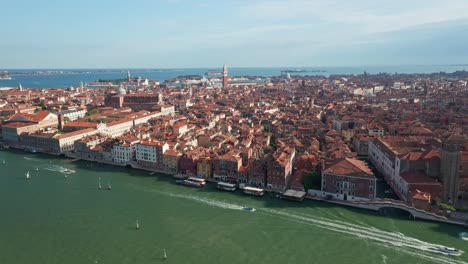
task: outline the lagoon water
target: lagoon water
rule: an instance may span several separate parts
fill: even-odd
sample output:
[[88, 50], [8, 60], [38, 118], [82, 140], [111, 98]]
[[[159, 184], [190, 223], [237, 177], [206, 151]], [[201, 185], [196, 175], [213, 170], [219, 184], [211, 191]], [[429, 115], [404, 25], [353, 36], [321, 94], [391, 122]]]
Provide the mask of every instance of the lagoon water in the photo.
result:
[[[198, 189], [175, 185], [171, 178], [163, 175], [151, 176], [146, 172], [81, 161], [75, 162], [57, 157], [9, 150], [0, 152], [0, 263], [28, 264], [33, 263], [63, 264], [104, 263], [274, 263], [388, 263], [432, 263], [455, 264], [468, 263], [467, 253], [459, 257], [446, 256], [430, 251], [435, 244], [459, 248], [468, 251], [468, 243], [458, 238], [457, 233], [464, 231], [461, 227], [431, 222], [407, 220], [403, 217], [383, 217], [376, 213], [331, 205], [326, 203], [309, 201], [298, 203], [280, 200], [269, 194], [260, 198], [218, 191], [211, 185]], [[76, 170], [74, 174], [64, 177], [65, 168]], [[241, 207], [254, 207], [256, 212], [244, 212]], [[30, 180], [24, 179], [27, 171], [32, 175]], [[98, 190], [99, 176], [104, 189]], [[140, 230], [135, 229], [137, 219], [140, 224]], [[108, 182], [112, 185], [112, 190], [106, 190]], [[162, 259], [165, 248], [168, 258]]]
[[[291, 75], [299, 74], [304, 75], [323, 75], [327, 76], [331, 74], [361, 74], [365, 71], [372, 74], [383, 72], [388, 73], [422, 73], [449, 72], [468, 70], [468, 65], [417, 65], [413, 66], [372, 66], [350, 67], [285, 67], [241, 68], [229, 67], [229, 76], [279, 76], [282, 70], [293, 70], [299, 68], [307, 71], [302, 73], [291, 73]], [[17, 87], [20, 82], [24, 88], [65, 88], [79, 85], [81, 81], [87, 83], [99, 80], [120, 79], [127, 77], [127, 69], [60, 69], [60, 70], [69, 72], [73, 71], [73, 74], [32, 75], [12, 75], [12, 80], [0, 80], [0, 87]], [[184, 75], [203, 75], [207, 72], [212, 71], [221, 71], [221, 67], [217, 68], [172, 69], [135, 69], [131, 70], [131, 76], [138, 77], [147, 78], [151, 80], [158, 80], [162, 82], [169, 79]], [[6, 70], [13, 73], [39, 71], [47, 71], [52, 69], [24, 69], [20, 70], [10, 69], [0, 69], [0, 71]]]

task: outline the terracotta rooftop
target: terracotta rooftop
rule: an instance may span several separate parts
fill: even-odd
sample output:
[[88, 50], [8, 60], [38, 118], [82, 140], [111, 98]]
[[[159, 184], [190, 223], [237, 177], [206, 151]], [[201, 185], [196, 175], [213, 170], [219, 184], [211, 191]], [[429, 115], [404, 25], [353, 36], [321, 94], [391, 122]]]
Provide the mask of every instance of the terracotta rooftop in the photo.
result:
[[374, 178], [375, 176], [368, 166], [366, 162], [360, 160], [348, 158], [344, 158], [337, 161], [323, 171], [324, 173], [328, 173], [342, 175], [350, 176], [369, 177]]

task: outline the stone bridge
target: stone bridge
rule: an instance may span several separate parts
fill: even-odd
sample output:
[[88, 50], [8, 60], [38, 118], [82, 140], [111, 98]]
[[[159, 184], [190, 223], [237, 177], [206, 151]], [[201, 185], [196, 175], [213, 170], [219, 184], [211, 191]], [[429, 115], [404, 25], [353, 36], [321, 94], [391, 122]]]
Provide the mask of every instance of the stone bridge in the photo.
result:
[[405, 211], [409, 213], [411, 218], [416, 219], [415, 218], [435, 221], [439, 221], [450, 222], [447, 217], [430, 212], [415, 208], [404, 203], [391, 200], [380, 199], [376, 199], [371, 201], [364, 201], [352, 202], [352, 206], [381, 212], [387, 208], [396, 208]]

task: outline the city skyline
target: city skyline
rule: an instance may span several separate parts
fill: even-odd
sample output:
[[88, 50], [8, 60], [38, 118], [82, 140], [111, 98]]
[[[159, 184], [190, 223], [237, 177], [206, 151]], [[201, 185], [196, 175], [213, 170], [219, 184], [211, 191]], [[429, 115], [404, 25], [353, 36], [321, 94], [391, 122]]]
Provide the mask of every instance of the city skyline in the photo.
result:
[[115, 1], [59, 3], [25, 1], [4, 3], [2, 8], [6, 11], [1, 22], [12, 26], [0, 28], [0, 33], [8, 39], [0, 44], [0, 55], [3, 59], [0, 68], [197, 68], [212, 67], [226, 63], [231, 67], [340, 66], [385, 65], [432, 65], [465, 64], [468, 58], [468, 50], [461, 48], [468, 43], [468, 15], [465, 11], [468, 7], [468, 2], [452, 0], [449, 4], [436, 1], [394, 1], [375, 4], [371, 1], [362, 1], [350, 3], [343, 1], [228, 1], [224, 2], [206, 1], [192, 2], [181, 0], [169, 0], [156, 3], [147, 0], [134, 3]]

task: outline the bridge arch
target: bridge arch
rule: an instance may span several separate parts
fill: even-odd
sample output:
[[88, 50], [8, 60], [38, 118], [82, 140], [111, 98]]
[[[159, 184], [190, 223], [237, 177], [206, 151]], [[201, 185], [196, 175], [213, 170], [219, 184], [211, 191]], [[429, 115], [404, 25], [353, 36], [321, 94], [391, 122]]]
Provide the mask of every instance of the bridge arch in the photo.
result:
[[378, 209], [379, 213], [380, 213], [385, 216], [398, 216], [402, 214], [403, 213], [405, 213], [409, 219], [415, 219], [413, 212], [409, 209], [403, 206], [385, 205], [383, 206], [382, 206]]

